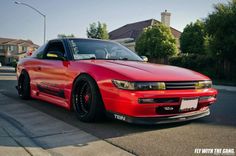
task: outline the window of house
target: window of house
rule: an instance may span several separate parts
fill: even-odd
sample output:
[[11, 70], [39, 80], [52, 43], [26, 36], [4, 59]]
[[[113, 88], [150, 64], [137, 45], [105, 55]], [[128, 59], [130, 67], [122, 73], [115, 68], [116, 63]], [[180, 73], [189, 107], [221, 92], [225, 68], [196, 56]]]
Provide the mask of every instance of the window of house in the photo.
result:
[[17, 50], [17, 46], [13, 45], [9, 45], [8, 47], [8, 51], [16, 51]]
[[26, 52], [27, 51], [27, 47], [23, 46], [22, 47], [22, 52]]

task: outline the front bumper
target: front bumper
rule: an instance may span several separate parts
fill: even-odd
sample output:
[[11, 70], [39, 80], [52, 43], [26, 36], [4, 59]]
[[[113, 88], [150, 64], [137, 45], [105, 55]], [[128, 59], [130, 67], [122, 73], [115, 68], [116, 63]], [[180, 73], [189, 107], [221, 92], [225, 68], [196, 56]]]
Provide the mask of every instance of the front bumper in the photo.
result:
[[[209, 107], [212, 104], [216, 102], [217, 90], [212, 88], [208, 89], [196, 90], [176, 90], [154, 91], [129, 91], [117, 89], [113, 87], [109, 92], [102, 92], [103, 101], [105, 105], [106, 110], [109, 112], [113, 112], [119, 114], [124, 114], [122, 115], [138, 118], [165, 118], [171, 116], [179, 115], [193, 112], [197, 112]], [[198, 104], [196, 109], [192, 110], [183, 111], [179, 111], [181, 103], [183, 99], [187, 99], [190, 98], [199, 98]], [[151, 98], [158, 100], [153, 103], [141, 103], [139, 99], [153, 99]], [[172, 107], [173, 110], [162, 110], [168, 107]], [[204, 97], [212, 97], [210, 98], [204, 99]]]
[[187, 121], [196, 119], [204, 117], [209, 115], [210, 113], [210, 111], [208, 107], [205, 108], [197, 111], [196, 111], [180, 114], [171, 116], [161, 117], [133, 117], [125, 115], [109, 112], [107, 112], [107, 115], [110, 117], [120, 120], [130, 123], [141, 124], [158, 124], [171, 123]]

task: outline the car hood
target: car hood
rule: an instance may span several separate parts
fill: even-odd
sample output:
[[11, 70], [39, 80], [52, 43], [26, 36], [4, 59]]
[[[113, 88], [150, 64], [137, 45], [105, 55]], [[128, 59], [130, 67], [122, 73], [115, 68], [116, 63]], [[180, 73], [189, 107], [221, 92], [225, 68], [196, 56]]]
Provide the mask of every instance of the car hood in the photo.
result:
[[159, 64], [155, 64], [143, 62], [133, 61], [110, 60], [109, 60], [94, 60], [89, 62], [93, 64], [116, 72], [123, 75], [131, 80], [136, 81], [186, 81], [205, 80], [209, 80], [209, 78], [201, 74], [187, 69], [174, 66], [165, 65]]

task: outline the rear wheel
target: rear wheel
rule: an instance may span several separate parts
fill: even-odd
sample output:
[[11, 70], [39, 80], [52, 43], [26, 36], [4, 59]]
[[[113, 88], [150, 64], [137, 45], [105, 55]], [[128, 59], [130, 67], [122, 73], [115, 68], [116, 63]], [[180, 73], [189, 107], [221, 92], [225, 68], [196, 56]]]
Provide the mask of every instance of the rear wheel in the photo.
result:
[[28, 74], [28, 73], [23, 71], [19, 78], [18, 83], [18, 95], [23, 99], [29, 99], [30, 97], [30, 78]]
[[101, 96], [97, 85], [95, 81], [89, 76], [85, 74], [84, 74], [80, 76], [79, 76], [75, 83], [73, 90], [73, 94], [72, 98], [73, 106], [77, 116], [81, 121], [90, 122], [101, 120], [104, 116], [105, 109], [103, 104]]

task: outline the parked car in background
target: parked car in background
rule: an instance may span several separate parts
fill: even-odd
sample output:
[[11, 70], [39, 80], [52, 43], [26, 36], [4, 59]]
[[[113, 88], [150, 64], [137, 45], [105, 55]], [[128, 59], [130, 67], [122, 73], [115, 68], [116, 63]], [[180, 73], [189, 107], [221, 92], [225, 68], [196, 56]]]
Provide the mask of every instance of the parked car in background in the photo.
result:
[[34, 98], [43, 100], [69, 109], [73, 109], [80, 120], [88, 122], [95, 121], [106, 115], [116, 119], [128, 122], [146, 124], [152, 124], [172, 122], [178, 122], [200, 118], [210, 114], [209, 106], [216, 101], [217, 91], [212, 88], [212, 82], [208, 77], [196, 72], [186, 69], [172, 66], [148, 63], [143, 60], [140, 56], [121, 45], [112, 41], [108, 41], [89, 39], [66, 38], [52, 40], [42, 46], [30, 56], [20, 60], [17, 67], [18, 91], [19, 96], [24, 99]]
[[0, 67], [2, 67], [2, 63], [0, 61]]

